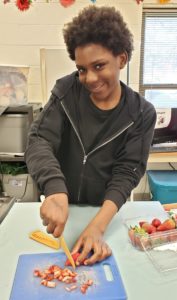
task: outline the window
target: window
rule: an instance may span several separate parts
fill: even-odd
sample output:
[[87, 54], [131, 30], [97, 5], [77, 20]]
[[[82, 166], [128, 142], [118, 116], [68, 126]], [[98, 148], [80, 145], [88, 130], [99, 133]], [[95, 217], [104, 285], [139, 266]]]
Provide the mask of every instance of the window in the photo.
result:
[[140, 72], [140, 93], [145, 96], [146, 99], [153, 103], [156, 108], [173, 107], [177, 107], [177, 10], [160, 10], [152, 9], [143, 12], [142, 33]]

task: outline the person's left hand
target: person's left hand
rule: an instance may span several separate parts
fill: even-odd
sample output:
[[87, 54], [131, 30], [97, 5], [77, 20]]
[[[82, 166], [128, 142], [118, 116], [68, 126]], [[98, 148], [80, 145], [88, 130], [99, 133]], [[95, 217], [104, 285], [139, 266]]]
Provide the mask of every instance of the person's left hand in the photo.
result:
[[[74, 247], [72, 250], [72, 254], [76, 253], [81, 251], [81, 253], [77, 259], [76, 264], [77, 265], [81, 264], [83, 260], [85, 265], [91, 265], [95, 263], [103, 260], [112, 254], [112, 251], [103, 239], [103, 234], [99, 228], [96, 226], [91, 224], [87, 226], [87, 227], [82, 233], [79, 238]], [[90, 253], [92, 253], [91, 257]]]

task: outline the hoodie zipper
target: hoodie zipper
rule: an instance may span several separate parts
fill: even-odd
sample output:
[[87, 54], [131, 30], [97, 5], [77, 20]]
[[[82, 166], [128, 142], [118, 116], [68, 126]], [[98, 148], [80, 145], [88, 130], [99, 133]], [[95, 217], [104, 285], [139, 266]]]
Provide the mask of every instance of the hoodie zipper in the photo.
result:
[[[83, 151], [84, 155], [83, 162], [82, 174], [83, 176], [84, 167], [86, 163], [88, 156], [89, 156], [99, 149], [106, 145], [107, 144], [112, 141], [120, 135], [130, 127], [134, 124], [134, 121], [131, 122], [125, 127], [121, 130], [120, 130], [113, 136], [107, 140], [106, 141], [95, 148], [87, 154], [86, 153], [84, 147], [84, 146], [81, 139], [79, 134], [70, 116], [62, 101], [61, 100], [61, 104], [63, 108], [63, 109], [67, 116], [77, 136]], [[81, 191], [82, 181], [81, 182], [79, 187], [78, 196], [78, 203], [79, 203]]]
[[70, 116], [65, 107], [62, 101], [61, 100], [61, 104], [63, 108], [63, 109], [67, 116], [76, 134], [78, 138], [82, 148], [84, 154], [84, 158], [86, 155], [85, 151], [84, 146], [81, 139], [79, 134], [71, 118], [70, 117]]

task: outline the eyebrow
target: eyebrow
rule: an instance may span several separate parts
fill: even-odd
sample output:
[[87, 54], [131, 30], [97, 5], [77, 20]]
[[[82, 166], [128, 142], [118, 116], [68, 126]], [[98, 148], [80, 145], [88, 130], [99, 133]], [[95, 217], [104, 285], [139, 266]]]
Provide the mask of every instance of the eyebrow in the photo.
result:
[[[90, 64], [93, 65], [101, 63], [106, 63], [108, 62], [103, 59], [99, 59], [99, 60], [94, 61]], [[76, 67], [79, 68], [84, 68], [84, 66], [76, 64]]]

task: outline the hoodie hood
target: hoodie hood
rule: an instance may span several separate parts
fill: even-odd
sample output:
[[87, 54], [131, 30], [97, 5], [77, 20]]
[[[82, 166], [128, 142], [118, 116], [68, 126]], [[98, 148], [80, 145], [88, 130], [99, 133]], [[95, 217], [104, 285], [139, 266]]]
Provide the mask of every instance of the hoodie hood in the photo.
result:
[[[148, 102], [136, 92], [126, 85], [121, 81], [120, 82], [125, 92], [125, 95], [126, 103], [128, 106], [128, 110], [131, 120], [134, 121], [139, 117], [139, 114], [143, 112], [143, 106], [144, 102]], [[71, 90], [76, 81], [80, 88], [86, 88], [81, 84], [79, 80], [79, 76], [77, 71], [76, 71], [72, 73], [63, 77], [62, 78], [57, 80], [55, 85], [51, 92], [54, 95], [60, 100], [63, 100]]]
[[53, 96], [54, 95], [61, 100], [65, 97], [70, 90], [74, 84], [78, 77], [78, 72], [76, 71], [72, 73], [61, 78], [57, 80], [55, 85], [51, 92], [52, 92]]

